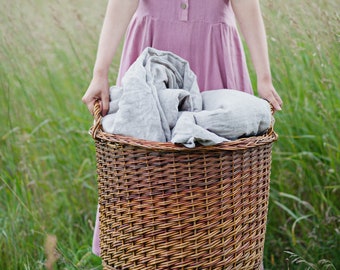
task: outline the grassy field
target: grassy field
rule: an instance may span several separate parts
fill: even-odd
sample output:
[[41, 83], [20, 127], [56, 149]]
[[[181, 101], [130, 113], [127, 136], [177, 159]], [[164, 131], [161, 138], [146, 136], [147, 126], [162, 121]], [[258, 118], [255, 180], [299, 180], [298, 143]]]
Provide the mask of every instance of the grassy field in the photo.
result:
[[[90, 252], [97, 199], [94, 147], [91, 137], [87, 134], [92, 118], [80, 100], [90, 80], [100, 28], [107, 1], [88, 1], [0, 0], [0, 212], [0, 269], [101, 269], [100, 260]], [[280, 137], [273, 150], [271, 193], [265, 251], [265, 269], [340, 269], [340, 148], [339, 144], [340, 110], [340, 20], [337, 0], [323, 1], [281, 1], [263, 0], [262, 4], [266, 22], [274, 82], [284, 101], [284, 110], [276, 114], [276, 130]], [[116, 75], [119, 55], [111, 72], [112, 84]]]

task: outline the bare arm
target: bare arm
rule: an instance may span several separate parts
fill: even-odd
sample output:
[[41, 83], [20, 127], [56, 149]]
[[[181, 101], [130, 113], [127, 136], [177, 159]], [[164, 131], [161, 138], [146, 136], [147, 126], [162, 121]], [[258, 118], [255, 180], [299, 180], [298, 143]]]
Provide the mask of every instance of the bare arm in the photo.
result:
[[272, 83], [268, 51], [265, 28], [260, 8], [259, 0], [231, 0], [232, 6], [241, 31], [248, 46], [257, 77], [257, 84], [259, 95], [271, 103], [275, 110], [281, 110], [282, 101], [280, 97], [277, 93]]
[[109, 88], [108, 75], [109, 69], [120, 42], [135, 11], [138, 5], [139, 0], [109, 0], [100, 36], [99, 41], [96, 59], [93, 72], [93, 77], [89, 86], [82, 100], [87, 106], [90, 112], [92, 113], [95, 100], [100, 100], [101, 104], [102, 114], [105, 115], [107, 113], [109, 105]]

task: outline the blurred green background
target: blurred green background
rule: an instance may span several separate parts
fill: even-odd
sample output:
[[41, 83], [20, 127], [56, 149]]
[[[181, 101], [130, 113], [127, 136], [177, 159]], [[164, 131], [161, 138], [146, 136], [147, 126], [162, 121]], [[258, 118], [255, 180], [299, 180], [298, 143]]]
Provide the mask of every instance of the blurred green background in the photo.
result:
[[[101, 269], [101, 260], [91, 253], [91, 246], [97, 199], [95, 151], [92, 139], [87, 133], [93, 119], [80, 100], [91, 78], [98, 39], [107, 1], [84, 1], [0, 0], [0, 231], [0, 269]], [[340, 25], [339, 4], [338, 0], [322, 1], [278, 1], [262, 0], [262, 5], [267, 31], [274, 83], [284, 102], [283, 111], [276, 113], [275, 129], [280, 137], [273, 149], [273, 157], [270, 201], [264, 260], [266, 269], [340, 269], [340, 176], [340, 149], [339, 145], [340, 107]], [[114, 84], [119, 64], [118, 54], [111, 69], [111, 84]], [[254, 72], [250, 65], [251, 75], [255, 83]]]

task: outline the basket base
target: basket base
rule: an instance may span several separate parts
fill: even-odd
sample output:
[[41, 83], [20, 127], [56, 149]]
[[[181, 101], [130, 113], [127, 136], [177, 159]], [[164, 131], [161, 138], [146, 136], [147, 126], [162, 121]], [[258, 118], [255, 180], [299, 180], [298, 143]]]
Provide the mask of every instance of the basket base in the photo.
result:
[[96, 140], [100, 217], [100, 246], [104, 269], [111, 270], [186, 270], [208, 270], [261, 269], [265, 236], [268, 205], [272, 142], [247, 149], [211, 148], [201, 148], [194, 151], [165, 149], [160, 151], [128, 144]]

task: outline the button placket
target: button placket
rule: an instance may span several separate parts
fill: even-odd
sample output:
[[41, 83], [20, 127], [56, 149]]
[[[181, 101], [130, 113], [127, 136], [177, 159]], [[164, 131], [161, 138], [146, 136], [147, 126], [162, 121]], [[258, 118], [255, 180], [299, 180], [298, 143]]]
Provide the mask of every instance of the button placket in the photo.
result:
[[188, 19], [189, 2], [189, 0], [181, 0], [180, 3], [180, 20], [183, 21], [187, 21]]

